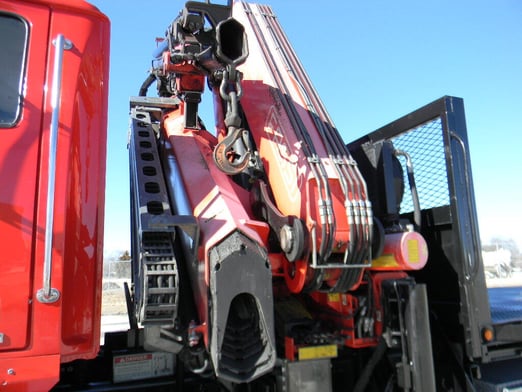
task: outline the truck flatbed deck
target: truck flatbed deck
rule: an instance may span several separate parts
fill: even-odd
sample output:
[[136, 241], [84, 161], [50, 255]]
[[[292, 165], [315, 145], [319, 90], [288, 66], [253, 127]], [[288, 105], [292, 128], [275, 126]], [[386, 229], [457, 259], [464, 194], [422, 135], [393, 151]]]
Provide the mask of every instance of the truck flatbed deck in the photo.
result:
[[520, 286], [512, 287], [501, 287], [489, 288], [488, 290], [490, 302], [491, 317], [494, 324], [501, 324], [514, 322], [522, 320], [522, 281]]

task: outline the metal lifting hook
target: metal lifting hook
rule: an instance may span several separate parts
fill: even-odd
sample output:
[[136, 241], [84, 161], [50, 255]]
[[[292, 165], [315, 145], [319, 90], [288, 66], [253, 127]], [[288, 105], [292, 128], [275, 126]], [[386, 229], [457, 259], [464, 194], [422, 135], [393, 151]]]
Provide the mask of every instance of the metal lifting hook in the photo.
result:
[[227, 109], [224, 122], [228, 129], [227, 135], [215, 147], [213, 156], [215, 163], [220, 170], [229, 175], [239, 174], [248, 166], [251, 154], [249, 135], [248, 131], [240, 127], [241, 123], [241, 118], [239, 114], [238, 103], [242, 93], [240, 75], [233, 64], [228, 64], [226, 69], [222, 74], [222, 78], [219, 91], [222, 99], [227, 102]]
[[245, 142], [245, 138], [248, 138], [248, 131], [241, 128], [236, 128], [231, 132], [229, 132], [225, 138], [215, 146], [213, 155], [214, 161], [218, 168], [228, 175], [233, 175], [238, 174], [244, 170], [248, 166], [251, 154]]

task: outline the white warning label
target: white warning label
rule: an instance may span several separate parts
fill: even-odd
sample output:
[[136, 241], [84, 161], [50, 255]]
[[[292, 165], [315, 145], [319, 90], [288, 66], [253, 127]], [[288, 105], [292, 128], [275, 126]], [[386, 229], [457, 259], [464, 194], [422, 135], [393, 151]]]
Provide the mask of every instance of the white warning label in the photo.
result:
[[115, 383], [159, 377], [174, 375], [174, 354], [161, 352], [144, 353], [119, 355], [114, 356], [113, 361], [113, 382]]

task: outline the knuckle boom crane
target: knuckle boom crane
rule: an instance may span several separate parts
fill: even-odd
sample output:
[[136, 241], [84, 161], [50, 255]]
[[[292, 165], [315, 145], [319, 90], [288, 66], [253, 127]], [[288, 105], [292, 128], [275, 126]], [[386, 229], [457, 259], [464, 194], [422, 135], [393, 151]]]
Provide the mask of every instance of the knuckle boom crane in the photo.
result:
[[[197, 374], [209, 373], [228, 382], [245, 384], [273, 371], [278, 357], [291, 361], [307, 358], [319, 359], [336, 357], [338, 350], [377, 346], [383, 336], [404, 333], [402, 303], [415, 293], [421, 298], [416, 306], [425, 306], [425, 292], [404, 271], [421, 269], [427, 261], [427, 244], [412, 222], [399, 218], [397, 208], [375, 217], [365, 178], [329, 116], [270, 7], [239, 2], [228, 6], [189, 2], [168, 29], [154, 56], [153, 67], [138, 96], [131, 99], [130, 157], [133, 216], [133, 277], [137, 321], [145, 326], [145, 347], [170, 348]], [[207, 129], [197, 114], [205, 83], [214, 96], [215, 132]], [[400, 325], [386, 324], [387, 312], [377, 300], [384, 290], [395, 297]], [[388, 159], [403, 179], [398, 150], [387, 144]], [[433, 387], [433, 368], [428, 364], [420, 381], [428, 389]], [[145, 97], [146, 91], [155, 81], [159, 98]], [[426, 319], [418, 325], [423, 334], [430, 335]], [[182, 303], [193, 302], [193, 313], [185, 313]], [[404, 187], [402, 182], [392, 195], [401, 199]]]

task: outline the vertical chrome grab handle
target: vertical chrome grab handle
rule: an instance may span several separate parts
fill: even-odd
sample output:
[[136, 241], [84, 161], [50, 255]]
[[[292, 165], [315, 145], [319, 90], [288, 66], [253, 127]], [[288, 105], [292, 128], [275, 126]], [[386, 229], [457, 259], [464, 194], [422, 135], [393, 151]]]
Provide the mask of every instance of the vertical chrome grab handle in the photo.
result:
[[49, 135], [48, 172], [47, 199], [46, 212], [45, 235], [44, 261], [43, 270], [43, 287], [37, 291], [37, 300], [42, 303], [55, 303], [60, 297], [60, 291], [51, 287], [53, 234], [55, 186], [57, 145], [59, 120], [59, 113], [61, 93], [61, 87], [63, 56], [64, 50], [68, 50], [72, 48], [72, 43], [61, 34], [58, 34], [52, 43], [55, 45], [53, 77], [51, 92], [51, 121]]

